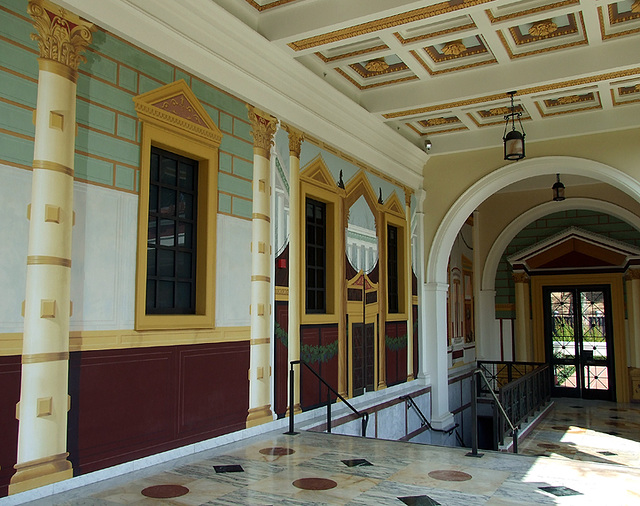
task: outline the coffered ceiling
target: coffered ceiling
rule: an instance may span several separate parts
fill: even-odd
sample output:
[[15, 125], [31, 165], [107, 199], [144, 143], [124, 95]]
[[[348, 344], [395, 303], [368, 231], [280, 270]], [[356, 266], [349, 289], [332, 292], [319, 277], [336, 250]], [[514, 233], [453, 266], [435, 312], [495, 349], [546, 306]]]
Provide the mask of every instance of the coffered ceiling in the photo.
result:
[[432, 154], [500, 145], [509, 103], [507, 92], [517, 91], [515, 100], [529, 143], [539, 140], [640, 126], [640, 0], [449, 0], [212, 0], [295, 61], [300, 63], [367, 111], [376, 120], [384, 123], [421, 148], [428, 138], [433, 145]]

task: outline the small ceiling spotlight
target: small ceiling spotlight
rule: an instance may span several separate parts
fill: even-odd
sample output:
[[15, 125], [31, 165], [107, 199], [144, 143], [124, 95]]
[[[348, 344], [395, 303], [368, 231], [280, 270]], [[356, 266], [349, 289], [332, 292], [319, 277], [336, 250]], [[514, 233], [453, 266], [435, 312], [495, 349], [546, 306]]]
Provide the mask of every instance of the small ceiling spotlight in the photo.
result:
[[426, 139], [424, 143], [424, 149], [427, 153], [432, 147], [432, 142], [428, 139]]
[[[519, 160], [525, 157], [525, 144], [524, 139], [525, 135], [521, 120], [522, 112], [516, 112], [514, 105], [514, 95], [518, 92], [514, 91], [511, 91], [506, 94], [510, 95], [511, 101], [510, 113], [504, 116], [506, 122], [503, 136], [504, 148], [504, 160]], [[517, 117], [522, 132], [516, 130], [515, 123]], [[507, 133], [510, 120], [511, 122], [512, 130]]]
[[565, 200], [565, 187], [560, 180], [559, 174], [557, 174], [557, 180], [552, 187], [553, 195], [553, 201], [559, 202]]

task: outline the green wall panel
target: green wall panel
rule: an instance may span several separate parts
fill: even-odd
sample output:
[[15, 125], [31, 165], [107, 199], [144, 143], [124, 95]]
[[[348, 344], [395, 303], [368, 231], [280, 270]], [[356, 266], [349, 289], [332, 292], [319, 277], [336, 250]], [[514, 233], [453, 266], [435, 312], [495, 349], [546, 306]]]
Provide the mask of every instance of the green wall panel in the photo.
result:
[[223, 172], [232, 173], [232, 157], [229, 153], [219, 152], [219, 170]]
[[76, 100], [76, 117], [78, 123], [112, 134], [115, 133], [116, 114], [112, 111], [90, 103], [84, 100]]
[[230, 214], [232, 212], [231, 207], [232, 196], [225, 194], [218, 194], [218, 208], [219, 212]]
[[233, 198], [233, 214], [240, 217], [248, 219], [252, 219], [252, 202], [238, 198]]
[[136, 139], [136, 130], [137, 120], [123, 115], [119, 115], [117, 125], [117, 135], [133, 141], [137, 140]]
[[78, 133], [76, 140], [76, 149], [83, 152], [93, 154], [126, 164], [138, 166], [140, 158], [140, 150], [139, 145], [127, 142], [93, 131], [80, 127]]
[[[0, 10], [0, 34], [10, 40], [14, 41], [37, 51], [38, 49], [37, 41], [31, 39], [30, 34], [36, 31], [32, 23], [26, 20], [5, 11]], [[21, 9], [16, 9], [17, 13], [27, 17], [27, 1], [23, 0], [15, 3], [20, 4]], [[7, 2], [4, 0], [3, 0], [3, 7]], [[8, 2], [11, 6], [13, 2]]]
[[236, 158], [233, 163], [233, 173], [238, 176], [251, 180], [253, 177], [253, 163], [242, 159]]
[[135, 179], [135, 175], [136, 171], [128, 167], [116, 165], [116, 172], [115, 183], [116, 187], [121, 188], [132, 191], [135, 189], [134, 185]]
[[132, 116], [136, 116], [133, 100], [132, 99], [133, 95], [106, 83], [91, 78], [83, 73], [78, 75], [77, 92], [78, 96], [85, 98], [95, 103], [107, 106], [114, 109], [124, 112]]
[[244, 102], [229, 95], [209, 85], [198, 79], [192, 79], [192, 90], [198, 99], [231, 115], [246, 120], [248, 119], [248, 111]]
[[34, 145], [33, 141], [28, 140], [10, 135], [0, 132], [0, 158], [7, 161], [28, 166], [32, 166], [33, 161]]
[[117, 84], [117, 69], [118, 65], [115, 61], [106, 58], [92, 51], [86, 51], [85, 54], [87, 61], [80, 64], [79, 71], [91, 74], [107, 81], [113, 84]]
[[35, 137], [35, 127], [33, 124], [33, 111], [2, 102], [0, 102], [0, 128]]
[[0, 39], [0, 65], [25, 76], [37, 79], [39, 73], [37, 60], [38, 54], [32, 52]]
[[113, 185], [113, 166], [111, 163], [100, 160], [76, 153], [75, 156], [74, 165], [75, 177], [86, 180], [108, 185]]
[[103, 32], [99, 35], [94, 35], [94, 44], [91, 45], [100, 52], [118, 61], [125, 63], [141, 72], [166, 84], [173, 81], [173, 67], [162, 61], [109, 34]]
[[133, 70], [123, 65], [119, 65], [119, 76], [118, 85], [132, 92], [137, 95], [138, 85], [138, 74]]
[[245, 139], [252, 139], [251, 133], [251, 125], [243, 121], [237, 120], [234, 123], [234, 128], [233, 133], [238, 137]]
[[37, 98], [37, 83], [21, 78], [9, 73], [0, 71], [0, 89], [3, 97], [21, 104], [26, 105], [35, 109]]
[[252, 199], [252, 183], [224, 173], [219, 173], [218, 178], [218, 189], [225, 192], [245, 197], [245, 198]]
[[231, 153], [233, 155], [241, 157], [249, 160], [253, 160], [253, 144], [231, 136], [225, 135], [222, 139], [220, 147], [221, 150]]

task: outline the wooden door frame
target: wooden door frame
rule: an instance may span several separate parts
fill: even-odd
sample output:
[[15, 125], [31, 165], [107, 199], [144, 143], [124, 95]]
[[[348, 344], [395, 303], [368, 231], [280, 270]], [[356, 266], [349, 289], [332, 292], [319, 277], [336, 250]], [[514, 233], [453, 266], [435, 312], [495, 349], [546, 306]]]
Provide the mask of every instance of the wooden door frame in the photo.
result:
[[630, 398], [626, 348], [625, 311], [624, 304], [623, 273], [583, 273], [581, 274], [531, 275], [531, 296], [534, 361], [545, 362], [544, 310], [543, 297], [543, 288], [557, 286], [609, 285], [611, 294], [611, 310], [614, 354], [613, 361], [615, 372], [615, 390], [617, 402], [629, 402]]

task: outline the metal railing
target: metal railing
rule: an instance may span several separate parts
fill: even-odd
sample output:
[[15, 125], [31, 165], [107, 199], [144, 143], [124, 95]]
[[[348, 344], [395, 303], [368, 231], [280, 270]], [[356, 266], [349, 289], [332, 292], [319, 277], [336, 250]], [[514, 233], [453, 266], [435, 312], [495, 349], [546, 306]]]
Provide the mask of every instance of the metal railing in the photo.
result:
[[445, 433], [449, 436], [455, 432], [456, 437], [459, 444], [464, 447], [464, 443], [457, 429], [460, 426], [457, 423], [448, 429], [442, 429], [434, 428], [426, 417], [422, 412], [413, 399], [410, 395], [406, 395], [399, 398], [408, 402], [407, 410], [412, 406], [420, 418], [422, 427], [426, 426], [428, 430], [438, 432]]
[[299, 364], [305, 367], [317, 377], [319, 381], [327, 387], [327, 423], [326, 425], [328, 433], [331, 433], [331, 393], [341, 400], [357, 417], [362, 418], [362, 437], [366, 437], [366, 433], [369, 415], [366, 411], [361, 413], [357, 410], [341, 395], [326, 382], [316, 371], [312, 369], [310, 365], [301, 360], [290, 361], [289, 384], [289, 431], [285, 433], [289, 435], [298, 434], [295, 432], [294, 417], [294, 407], [295, 397], [294, 393], [295, 383], [295, 378], [294, 365]]
[[[550, 400], [550, 369], [547, 364], [531, 363], [478, 362], [479, 367], [472, 376], [472, 391], [473, 395], [472, 408], [473, 432], [472, 437], [473, 455], [477, 455], [477, 401], [479, 396], [489, 396], [493, 398], [495, 405], [501, 416], [494, 416], [496, 423], [496, 439], [503, 445], [505, 435], [510, 431], [513, 436], [513, 443], [514, 453], [517, 453], [518, 431], [521, 423], [527, 420], [536, 411]], [[483, 379], [484, 385], [475, 383], [478, 375]], [[490, 376], [488, 379], [485, 371], [489, 372]]]
[[471, 407], [472, 411], [471, 415], [473, 423], [472, 426], [472, 451], [467, 454], [469, 456], [478, 457], [483, 455], [478, 453], [478, 433], [477, 410], [478, 388], [476, 376], [480, 376], [482, 378], [489, 389], [489, 393], [493, 398], [495, 403], [512, 432], [514, 447], [514, 453], [517, 453], [518, 427], [512, 423], [500, 401], [492, 389], [487, 378], [481, 369], [476, 369], [473, 373], [471, 378], [472, 396], [472, 403]]

